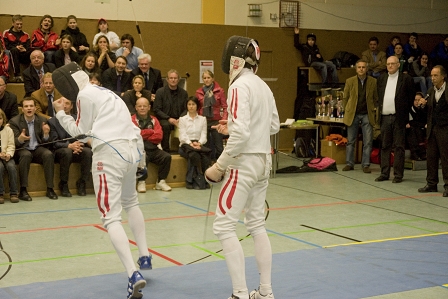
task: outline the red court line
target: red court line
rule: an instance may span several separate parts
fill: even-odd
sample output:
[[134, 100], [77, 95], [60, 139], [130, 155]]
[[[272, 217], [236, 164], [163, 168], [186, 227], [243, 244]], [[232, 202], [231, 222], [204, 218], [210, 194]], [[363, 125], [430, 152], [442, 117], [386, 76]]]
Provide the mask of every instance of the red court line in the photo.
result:
[[[98, 225], [97, 223], [93, 224], [84, 224], [69, 226], [63, 226], [44, 228], [39, 228], [24, 230], [17, 230], [4, 232], [0, 232], [0, 235], [12, 234], [17, 233], [25, 233], [41, 231], [47, 231], [65, 229], [71, 229], [85, 227], [94, 227]], [[207, 216], [207, 214], [194, 214], [195, 215], [169, 217], [157, 218], [146, 219], [145, 222], [156, 221], [160, 221], [176, 219], [185, 219], [190, 218], [203, 217]], [[215, 215], [212, 211], [208, 213], [209, 217]], [[124, 221], [121, 223], [128, 223], [128, 221]]]
[[[162, 254], [149, 248], [148, 247], [149, 252], [162, 258], [178, 266], [182, 266], [183, 264]], [[107, 233], [107, 230], [101, 226], [97, 225], [95, 225], [95, 228], [99, 229]], [[137, 243], [134, 241], [128, 239], [129, 243], [135, 246], [137, 246]]]
[[[398, 196], [400, 197], [383, 198], [371, 199], [352, 201], [346, 201], [329, 203], [321, 204], [315, 204], [299, 206], [291, 206], [275, 208], [270, 207], [270, 211], [278, 210], [297, 209], [320, 207], [339, 205], [348, 205], [362, 203], [369, 203], [385, 201], [394, 200], [408, 199], [412, 199], [412, 197], [406, 196]], [[430, 195], [426, 194], [428, 195], [413, 196], [417, 197], [438, 196], [441, 196], [437, 194], [432, 194]]]

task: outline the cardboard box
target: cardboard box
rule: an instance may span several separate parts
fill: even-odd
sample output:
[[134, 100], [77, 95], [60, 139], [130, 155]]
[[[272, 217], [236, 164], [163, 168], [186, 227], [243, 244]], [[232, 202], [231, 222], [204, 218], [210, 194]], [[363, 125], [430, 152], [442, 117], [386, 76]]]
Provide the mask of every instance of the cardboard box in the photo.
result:
[[321, 156], [325, 157], [329, 157], [335, 160], [337, 164], [345, 164], [346, 162], [346, 146], [344, 145], [336, 145], [333, 141], [329, 141], [325, 139], [321, 140], [321, 145], [320, 149], [321, 151]]

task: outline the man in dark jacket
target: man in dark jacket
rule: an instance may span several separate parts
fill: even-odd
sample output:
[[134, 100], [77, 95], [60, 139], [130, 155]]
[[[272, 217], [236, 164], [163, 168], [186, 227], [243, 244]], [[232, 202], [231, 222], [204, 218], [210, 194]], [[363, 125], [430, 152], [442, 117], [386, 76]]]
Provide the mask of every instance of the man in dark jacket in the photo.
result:
[[176, 126], [178, 126], [179, 117], [186, 114], [186, 104], [188, 99], [188, 95], [186, 91], [178, 86], [179, 80], [179, 73], [173, 69], [168, 72], [167, 77], [168, 85], [157, 90], [154, 105], [154, 112], [159, 121], [163, 131], [163, 138], [161, 144], [163, 150], [169, 153], [170, 149], [169, 143], [171, 131]]
[[17, 100], [17, 96], [14, 94], [7, 91], [6, 90], [7, 83], [5, 81], [4, 77], [0, 77], [0, 108], [4, 111], [7, 118], [9, 120], [13, 117], [19, 114], [18, 109]]
[[307, 35], [307, 43], [301, 44], [299, 40], [299, 28], [296, 27], [294, 37], [294, 45], [302, 54], [302, 58], [306, 66], [310, 66], [317, 70], [321, 74], [322, 82], [324, 85], [329, 83], [328, 76], [328, 69], [331, 74], [331, 83], [336, 84], [339, 82], [336, 66], [330, 61], [325, 61], [320, 53], [319, 49], [316, 44], [316, 36], [312, 33]]
[[29, 97], [35, 91], [41, 88], [43, 84], [43, 75], [48, 72], [53, 72], [56, 68], [54, 64], [50, 63], [44, 63], [44, 53], [40, 50], [34, 50], [30, 56], [31, 61], [31, 65], [23, 71], [24, 83], [25, 93], [25, 97]]
[[[61, 140], [54, 143], [53, 148], [56, 162], [59, 162], [60, 166], [60, 177], [59, 188], [63, 197], [70, 197], [72, 196], [69, 190], [68, 184], [69, 174], [69, 169], [72, 162], [80, 163], [81, 169], [81, 178], [76, 182], [77, 192], [79, 196], [86, 196], [86, 188], [85, 190], [86, 183], [90, 178], [90, 170], [92, 162], [92, 151], [90, 147], [74, 138], [69, 140], [70, 136], [60, 124], [57, 118], [53, 117], [48, 120], [48, 124], [50, 125], [50, 137], [51, 141]], [[70, 116], [73, 105], [71, 101], [65, 98], [63, 99], [64, 105], [64, 112]], [[76, 120], [76, 115], [72, 115]]]
[[155, 94], [157, 90], [163, 86], [163, 81], [161, 77], [161, 73], [160, 70], [151, 67], [151, 56], [145, 52], [138, 57], [138, 68], [134, 69], [131, 73], [131, 79], [137, 75], [142, 75], [145, 80], [145, 84], [144, 89], [149, 90], [152, 95], [150, 101], [153, 102], [155, 98]]
[[419, 192], [437, 192], [437, 185], [439, 181], [439, 158], [441, 162], [444, 187], [443, 197], [448, 197], [448, 116], [448, 93], [446, 89], [446, 83], [447, 73], [443, 66], [437, 65], [431, 70], [431, 75], [433, 87], [429, 89], [429, 97], [427, 103], [428, 108], [427, 131], [427, 138], [428, 142], [427, 151], [427, 186], [418, 189]]

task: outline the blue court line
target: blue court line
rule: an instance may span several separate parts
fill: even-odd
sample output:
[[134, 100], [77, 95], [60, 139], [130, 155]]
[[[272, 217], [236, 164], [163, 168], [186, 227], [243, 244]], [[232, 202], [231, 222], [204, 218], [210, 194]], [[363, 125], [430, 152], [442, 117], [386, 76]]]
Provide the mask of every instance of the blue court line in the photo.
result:
[[[42, 211], [24, 212], [20, 212], [5, 214], [1, 214], [0, 212], [0, 217], [5, 216], [27, 215], [37, 214], [52, 213], [65, 212], [82, 211], [93, 210], [97, 210], [97, 206], [94, 206], [90, 208], [83, 208], [69, 209], [49, 210]], [[168, 202], [154, 202], [150, 203], [139, 203], [140, 206], [158, 204], [165, 204]]]
[[[322, 248], [322, 246], [312, 243], [296, 238], [271, 230], [266, 229], [267, 232], [283, 237], [296, 241], [318, 248]], [[207, 212], [206, 210], [189, 204], [177, 201], [176, 202], [178, 203], [194, 209], [201, 210], [199, 211]], [[244, 225], [244, 222], [240, 220], [237, 222]]]

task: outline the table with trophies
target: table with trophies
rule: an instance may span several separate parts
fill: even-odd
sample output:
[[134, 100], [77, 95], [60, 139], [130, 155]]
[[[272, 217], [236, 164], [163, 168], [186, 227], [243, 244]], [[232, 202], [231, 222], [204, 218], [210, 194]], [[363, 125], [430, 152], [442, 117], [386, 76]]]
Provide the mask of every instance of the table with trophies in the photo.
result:
[[343, 122], [344, 113], [343, 100], [343, 92], [340, 88], [336, 89], [322, 89], [321, 92], [322, 94], [316, 97], [316, 118], [307, 118], [307, 120], [313, 121], [313, 123], [321, 125], [322, 134], [322, 138], [328, 135], [330, 127], [334, 126], [339, 127], [345, 129], [345, 125]]

